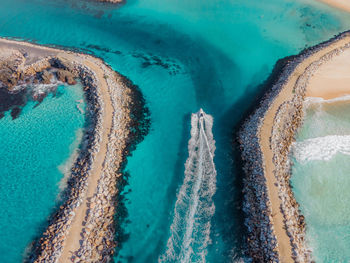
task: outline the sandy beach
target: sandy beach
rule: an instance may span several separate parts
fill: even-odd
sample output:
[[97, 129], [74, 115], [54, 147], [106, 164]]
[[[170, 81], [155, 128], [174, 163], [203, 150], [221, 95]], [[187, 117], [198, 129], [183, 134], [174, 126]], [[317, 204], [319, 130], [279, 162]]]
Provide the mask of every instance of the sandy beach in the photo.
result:
[[306, 94], [307, 97], [321, 97], [324, 99], [332, 99], [338, 97], [344, 96], [350, 94], [350, 50], [346, 50], [339, 55], [334, 57], [328, 62], [320, 66], [314, 73], [314, 75], [310, 78], [309, 83], [307, 87]]
[[350, 12], [350, 1], [346, 0], [317, 0], [320, 2], [324, 3], [328, 5], [345, 11]]
[[0, 39], [0, 49], [3, 59], [15, 54], [25, 60], [18, 68], [21, 72], [30, 72], [27, 74], [34, 74], [52, 66], [52, 64], [69, 64], [70, 71], [80, 75], [81, 81], [87, 85], [85, 89], [92, 99], [90, 103], [90, 112], [94, 112], [94, 128], [94, 134], [86, 136], [90, 139], [87, 149], [81, 151], [80, 156], [72, 169], [70, 188], [65, 202], [51, 221], [43, 236], [38, 240], [31, 256], [31, 262], [75, 262], [88, 260], [92, 262], [100, 262], [109, 258], [113, 253], [115, 245], [114, 221], [115, 211], [115, 198], [118, 193], [117, 186], [118, 180], [122, 176], [119, 171], [128, 150], [130, 120], [130, 105], [133, 93], [127, 85], [124, 78], [103, 63], [100, 59], [87, 55], [58, 49], [5, 39]]

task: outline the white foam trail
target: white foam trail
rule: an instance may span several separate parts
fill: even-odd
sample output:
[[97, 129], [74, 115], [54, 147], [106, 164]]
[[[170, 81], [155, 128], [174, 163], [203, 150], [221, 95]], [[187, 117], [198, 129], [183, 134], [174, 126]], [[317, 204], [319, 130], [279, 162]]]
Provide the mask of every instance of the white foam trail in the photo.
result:
[[295, 142], [293, 145], [293, 152], [295, 157], [297, 161], [301, 163], [305, 163], [309, 161], [318, 160], [323, 160], [327, 161], [331, 159], [338, 153], [347, 154], [345, 155], [350, 155], [350, 135], [328, 135], [330, 136], [318, 137], [309, 139], [299, 142]]
[[83, 114], [85, 113], [85, 111], [82, 105], [84, 104], [84, 103], [83, 99], [79, 99], [81, 100], [76, 100], [77, 103], [76, 106], [80, 113]]
[[211, 219], [215, 211], [215, 207], [212, 198], [216, 190], [216, 173], [214, 161], [215, 142], [212, 135], [213, 118], [200, 110], [200, 113], [192, 114], [191, 123], [191, 139], [189, 140], [188, 147], [189, 156], [185, 164], [185, 176], [184, 181], [179, 191], [175, 205], [173, 222], [170, 228], [171, 235], [167, 242], [167, 249], [164, 255], [159, 258], [158, 262], [179, 262], [183, 263], [192, 262], [205, 262], [205, 258], [207, 253], [207, 245], [211, 242], [210, 237]]

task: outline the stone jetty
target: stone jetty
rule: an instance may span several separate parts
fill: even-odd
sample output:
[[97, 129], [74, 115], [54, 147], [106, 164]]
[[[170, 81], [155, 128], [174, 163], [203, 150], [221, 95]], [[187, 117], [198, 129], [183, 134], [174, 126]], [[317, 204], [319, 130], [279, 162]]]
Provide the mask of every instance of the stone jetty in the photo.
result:
[[[29, 249], [31, 251], [26, 259], [27, 262], [106, 262], [110, 261], [117, 245], [115, 238], [115, 221], [119, 184], [122, 179], [121, 171], [130, 147], [136, 140], [138, 125], [143, 113], [143, 105], [140, 105], [140, 95], [130, 81], [113, 70], [99, 59], [89, 55], [64, 50], [4, 39], [0, 39], [0, 89], [4, 89], [11, 95], [29, 87], [37, 86], [53, 88], [60, 84], [72, 85], [80, 81], [84, 88], [87, 105], [87, 113], [88, 124], [85, 130], [78, 155], [71, 170], [66, 189], [61, 194], [62, 204], [50, 218], [47, 228], [41, 236], [35, 240]], [[42, 100], [40, 94], [33, 94], [32, 99]], [[10, 106], [4, 110], [13, 110]]]
[[270, 88], [261, 101], [259, 105], [243, 125], [238, 138], [240, 143], [245, 175], [244, 182], [244, 210], [246, 214], [245, 224], [248, 230], [248, 253], [254, 262], [312, 262], [312, 252], [308, 247], [305, 237], [306, 223], [297, 203], [290, 185], [291, 167], [290, 156], [291, 146], [298, 128], [302, 125], [304, 114], [303, 106], [310, 79], [318, 68], [343, 52], [350, 48], [350, 31], [347, 31], [323, 43], [305, 50], [298, 55], [286, 58], [286, 62]]

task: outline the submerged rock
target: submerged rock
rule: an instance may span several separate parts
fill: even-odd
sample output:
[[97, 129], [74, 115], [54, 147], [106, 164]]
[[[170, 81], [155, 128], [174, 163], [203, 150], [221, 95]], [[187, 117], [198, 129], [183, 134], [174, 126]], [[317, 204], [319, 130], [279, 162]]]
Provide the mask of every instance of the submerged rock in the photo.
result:
[[11, 112], [11, 116], [13, 120], [17, 118], [19, 115], [21, 111], [21, 108], [17, 107], [13, 108]]

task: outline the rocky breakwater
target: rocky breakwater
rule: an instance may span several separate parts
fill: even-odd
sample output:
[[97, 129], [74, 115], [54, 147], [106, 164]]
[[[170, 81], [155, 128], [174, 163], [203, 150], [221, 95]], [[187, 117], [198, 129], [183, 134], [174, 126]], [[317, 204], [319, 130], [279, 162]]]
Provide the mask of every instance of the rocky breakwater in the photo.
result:
[[108, 137], [108, 145], [101, 175], [97, 182], [96, 190], [87, 200], [87, 208], [82, 225], [80, 245], [78, 249], [72, 253], [70, 259], [74, 262], [86, 262], [87, 259], [90, 262], [105, 262], [110, 260], [115, 248], [117, 244], [115, 240], [115, 217], [117, 213], [116, 208], [118, 205], [116, 202], [119, 189], [118, 185], [122, 179], [121, 169], [127, 155], [128, 147], [133, 142], [133, 136], [130, 129], [133, 122], [131, 118], [134, 101], [134, 95], [129, 82], [125, 78], [111, 70], [99, 60], [98, 66], [105, 70], [104, 78], [108, 84], [112, 105], [114, 110], [111, 130]]
[[[102, 126], [103, 102], [100, 98], [97, 81], [92, 72], [82, 64], [67, 62], [66, 60], [55, 57], [51, 59], [52, 66], [63, 70], [63, 74], [58, 73], [56, 77], [63, 78], [68, 81], [72, 74], [80, 78], [81, 82], [86, 87], [84, 88], [87, 104], [87, 112], [89, 123], [85, 130], [83, 140], [79, 154], [71, 170], [71, 173], [68, 179], [66, 189], [61, 194], [63, 202], [58, 209], [51, 217], [47, 228], [40, 238], [33, 243], [32, 251], [29, 256], [27, 262], [58, 262], [63, 248], [64, 242], [69, 234], [69, 230], [75, 216], [75, 211], [83, 202], [86, 191], [87, 190], [89, 173], [92, 165], [100, 148], [101, 135]], [[61, 77], [68, 75], [70, 77]]]
[[[248, 229], [248, 238], [249, 254], [254, 262], [288, 262], [288, 256], [295, 262], [312, 262], [312, 256], [305, 239], [306, 226], [304, 216], [300, 213], [299, 206], [295, 199], [290, 183], [291, 169], [290, 154], [295, 135], [303, 120], [303, 104], [309, 79], [319, 67], [344, 50], [350, 47], [350, 32], [345, 32], [330, 40], [302, 52], [297, 56], [289, 57], [284, 60], [284, 65], [267, 93], [262, 100], [259, 106], [243, 125], [239, 135], [239, 139], [246, 177], [244, 179], [244, 210], [247, 216], [245, 223]], [[286, 250], [281, 250], [283, 239], [284, 234], [288, 236], [291, 249], [291, 255], [286, 255]], [[279, 212], [283, 218], [283, 227], [276, 225], [277, 220], [275, 218]], [[262, 136], [268, 136], [268, 147], [264, 148]], [[272, 198], [273, 187], [277, 188], [278, 200]], [[282, 229], [285, 233], [277, 233], [276, 227]], [[274, 166], [269, 165], [269, 161]]]
[[[241, 146], [241, 154], [244, 165], [243, 168], [246, 176], [243, 180], [243, 195], [244, 193], [243, 210], [246, 215], [245, 222], [248, 232], [248, 256], [255, 262], [279, 262], [279, 257], [277, 249], [277, 243], [271, 216], [272, 212], [266, 181], [264, 174], [263, 157], [260, 146], [258, 133], [264, 113], [267, 109], [268, 105], [266, 102], [261, 104], [259, 108], [255, 112], [243, 125], [239, 135], [239, 142]], [[264, 101], [268, 101], [267, 97]]]
[[[75, 159], [65, 189], [60, 195], [59, 208], [50, 216], [47, 226], [41, 235], [33, 241], [29, 249], [25, 262], [106, 262], [110, 260], [117, 245], [116, 236], [116, 221], [118, 193], [122, 183], [122, 170], [127, 156], [133, 145], [143, 137], [148, 130], [147, 110], [144, 106], [144, 101], [140, 92], [129, 80], [114, 71], [101, 60], [89, 55], [22, 42], [0, 39], [0, 62], [4, 62], [0, 68], [0, 90], [12, 95], [20, 90], [40, 102], [47, 94], [60, 84], [74, 84], [80, 81], [84, 88], [87, 107], [87, 122], [78, 155]], [[10, 107], [4, 110], [14, 110]]]
[[[134, 131], [139, 123], [135, 119], [143, 109], [136, 100], [139, 99], [131, 82], [111, 69], [100, 60], [87, 55], [79, 54], [76, 59], [70, 55], [51, 59], [51, 63], [56, 67], [64, 70], [64, 75], [57, 74], [58, 79], [63, 79], [68, 83], [70, 77], [67, 72], [77, 74], [85, 87], [90, 124], [85, 133], [83, 146], [72, 170], [64, 196], [65, 201], [51, 219], [48, 227], [41, 237], [34, 243], [33, 250], [28, 262], [109, 262], [117, 244], [115, 240], [115, 221], [119, 184], [122, 179], [122, 167], [130, 147], [136, 140]], [[111, 114], [111, 124], [106, 122]], [[70, 63], [67, 62], [67, 57], [71, 59]], [[101, 167], [97, 166], [100, 159]], [[107, 97], [108, 101], [103, 99]]]

